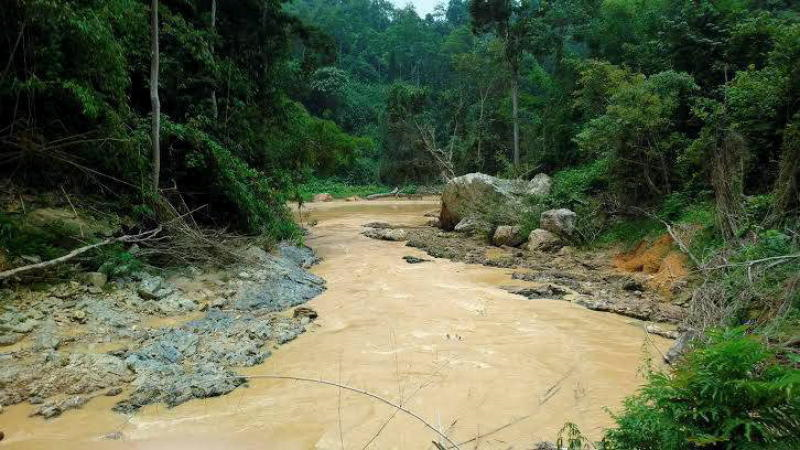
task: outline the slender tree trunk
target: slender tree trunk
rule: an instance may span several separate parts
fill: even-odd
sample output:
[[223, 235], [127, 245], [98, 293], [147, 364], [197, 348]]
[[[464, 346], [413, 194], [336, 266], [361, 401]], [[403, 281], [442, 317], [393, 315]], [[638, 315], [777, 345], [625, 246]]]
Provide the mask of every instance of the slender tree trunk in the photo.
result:
[[152, 158], [152, 184], [154, 189], [158, 192], [159, 184], [161, 155], [160, 154], [160, 103], [158, 90], [159, 82], [159, 49], [158, 0], [151, 0], [151, 64], [150, 93], [152, 108], [152, 126], [151, 135], [153, 149]]
[[518, 97], [518, 70], [512, 70], [512, 84], [511, 88], [512, 92], [512, 110], [513, 132], [513, 163], [515, 168], [519, 168], [520, 162], [519, 136]]
[[[218, 105], [216, 91], [216, 78], [212, 87], [211, 93], [212, 111], [212, 115], [215, 120], [218, 119]], [[212, 32], [215, 32], [216, 25], [217, 7], [217, 0], [212, 0], [211, 7], [211, 28]], [[212, 43], [211, 49], [212, 56], [214, 52], [214, 47]]]

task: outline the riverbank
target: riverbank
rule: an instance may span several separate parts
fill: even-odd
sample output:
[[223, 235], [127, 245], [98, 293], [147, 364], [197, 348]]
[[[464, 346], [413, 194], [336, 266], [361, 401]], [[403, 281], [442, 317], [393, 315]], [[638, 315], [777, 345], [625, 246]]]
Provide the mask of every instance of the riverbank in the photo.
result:
[[[320, 314], [306, 333], [278, 348], [261, 364], [234, 371], [249, 378], [247, 387], [218, 397], [192, 400], [167, 409], [162, 402], [143, 406], [133, 415], [121, 415], [110, 410], [120, 400], [102, 395], [79, 409], [47, 421], [26, 417], [33, 407], [25, 404], [6, 409], [3, 419], [14, 426], [3, 444], [11, 448], [63, 448], [67, 449], [108, 448], [263, 448], [264, 444], [283, 449], [361, 447], [386, 449], [426, 447], [436, 437], [417, 421], [368, 397], [330, 386], [256, 378], [267, 373], [341, 382], [398, 402], [433, 423], [458, 442], [478, 440], [481, 449], [531, 446], [535, 441], [552, 440], [566, 421], [576, 422], [587, 435], [596, 439], [612, 422], [604, 407], [615, 408], [642, 383], [637, 371], [645, 356], [657, 362], [671, 341], [645, 334], [643, 321], [593, 311], [562, 301], [531, 301], [507, 291], [503, 287], [533, 287], [533, 282], [511, 278], [515, 270], [469, 264], [431, 257], [400, 242], [379, 241], [361, 235], [364, 223], [382, 221], [409, 230], [426, 224], [424, 213], [436, 207], [436, 199], [307, 204], [307, 217], [316, 221], [306, 241], [323, 260], [310, 271], [326, 281], [326, 290], [305, 305]], [[430, 260], [421, 264], [408, 264], [405, 255]], [[111, 433], [120, 440], [102, 439]]]
[[[324, 280], [305, 271], [318, 260], [308, 248], [280, 243], [272, 254], [252, 246], [245, 252], [246, 262], [236, 266], [208, 272], [193, 267], [161, 276], [142, 272], [109, 282], [101, 273], [88, 274], [83, 280], [60, 283], [44, 288], [26, 286], [3, 290], [3, 311], [0, 315], [0, 338], [5, 345], [0, 348], [0, 403], [5, 407], [19, 404], [30, 415], [51, 419], [69, 410], [80, 408], [95, 397], [106, 396], [116, 399], [112, 409], [121, 413], [131, 413], [148, 404], [157, 403], [175, 406], [193, 399], [224, 395], [244, 384], [246, 380], [237, 374], [237, 368], [261, 364], [277, 346], [296, 339], [317, 315], [310, 310], [291, 309], [324, 291]], [[10, 442], [14, 439], [13, 429], [5, 429]], [[111, 429], [108, 438], [118, 438]]]

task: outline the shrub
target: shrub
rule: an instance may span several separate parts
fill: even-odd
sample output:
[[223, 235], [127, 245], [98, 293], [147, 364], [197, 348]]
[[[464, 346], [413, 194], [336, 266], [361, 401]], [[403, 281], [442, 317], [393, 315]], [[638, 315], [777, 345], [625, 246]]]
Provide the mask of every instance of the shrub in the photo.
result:
[[606, 450], [628, 450], [759, 449], [796, 449], [800, 443], [800, 371], [780, 363], [775, 353], [755, 337], [738, 328], [710, 333], [709, 342], [696, 348], [674, 367], [674, 371], [669, 374], [657, 372], [650, 373], [646, 385], [635, 395], [626, 400], [622, 413], [614, 417], [618, 427], [606, 431], [603, 443]]

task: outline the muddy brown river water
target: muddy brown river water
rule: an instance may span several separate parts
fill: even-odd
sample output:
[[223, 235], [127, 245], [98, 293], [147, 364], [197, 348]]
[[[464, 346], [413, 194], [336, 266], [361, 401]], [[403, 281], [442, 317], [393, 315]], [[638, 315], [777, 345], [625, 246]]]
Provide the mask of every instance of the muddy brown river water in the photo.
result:
[[[662, 350], [670, 344], [661, 338], [647, 337], [640, 322], [613, 314], [594, 312], [564, 301], [529, 301], [499, 288], [524, 282], [510, 280], [510, 270], [462, 264], [440, 259], [412, 266], [401, 258], [406, 255], [428, 257], [403, 243], [372, 240], [360, 235], [361, 225], [374, 220], [417, 226], [427, 221], [423, 213], [439, 206], [435, 200], [387, 201], [309, 204], [303, 217], [318, 220], [307, 242], [325, 260], [312, 270], [327, 280], [327, 291], [307, 304], [320, 314], [306, 334], [277, 350], [264, 364], [241, 371], [247, 375], [276, 374], [328, 380], [363, 389], [399, 403], [430, 422], [457, 442], [471, 441], [461, 449], [528, 449], [539, 440], [553, 440], [564, 422], [575, 422], [587, 436], [595, 438], [612, 422], [604, 407], [614, 408], [643, 381], [637, 371], [658, 345]], [[31, 405], [13, 406], [0, 415], [0, 428], [7, 436], [0, 449], [381, 449], [428, 449], [437, 437], [419, 422], [374, 399], [334, 387], [296, 381], [254, 379], [245, 387], [219, 398], [191, 401], [171, 409], [158, 405], [146, 407], [130, 418], [111, 412], [115, 398], [99, 397], [82, 408], [49, 421], [27, 417]], [[122, 433], [122, 440], [112, 441], [99, 438], [116, 430]]]

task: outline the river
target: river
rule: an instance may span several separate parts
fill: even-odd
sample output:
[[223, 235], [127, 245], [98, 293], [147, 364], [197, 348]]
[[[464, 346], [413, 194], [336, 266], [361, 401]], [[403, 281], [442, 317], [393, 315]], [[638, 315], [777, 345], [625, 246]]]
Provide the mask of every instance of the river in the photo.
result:
[[[369, 202], [334, 202], [307, 205], [306, 213], [318, 222], [306, 241], [324, 260], [312, 270], [327, 280], [327, 291], [307, 304], [320, 314], [307, 333], [276, 350], [264, 364], [241, 371], [247, 375], [285, 375], [326, 380], [365, 390], [410, 409], [456, 442], [471, 441], [461, 449], [528, 449], [539, 440], [553, 440], [565, 421], [575, 422], [588, 437], [597, 438], [612, 422], [604, 407], [618, 408], [625, 396], [633, 393], [642, 381], [639, 371], [648, 357], [656, 360], [653, 345], [665, 349], [669, 342], [643, 333], [641, 323], [629, 318], [588, 310], [564, 301], [527, 300], [499, 288], [526, 282], [510, 280], [511, 270], [463, 264], [441, 259], [411, 265], [402, 256], [428, 257], [418, 250], [405, 247], [403, 243], [373, 240], [360, 235], [361, 225], [374, 220], [407, 225], [421, 225], [427, 220], [422, 214], [438, 207], [435, 200], [389, 200]], [[10, 449], [362, 449], [427, 449], [438, 436], [417, 420], [368, 396], [327, 385], [288, 380], [252, 379], [248, 386], [223, 397], [191, 401], [171, 409], [158, 405], [147, 406], [130, 418], [109, 411], [116, 399], [103, 397], [51, 421], [27, 417], [30, 405], [17, 405], [0, 415], [0, 427], [8, 436], [0, 447]], [[115, 431], [121, 432], [122, 440], [106, 440], [99, 437]]]

